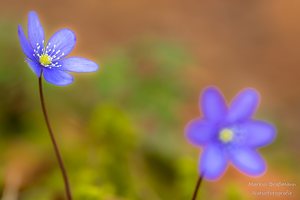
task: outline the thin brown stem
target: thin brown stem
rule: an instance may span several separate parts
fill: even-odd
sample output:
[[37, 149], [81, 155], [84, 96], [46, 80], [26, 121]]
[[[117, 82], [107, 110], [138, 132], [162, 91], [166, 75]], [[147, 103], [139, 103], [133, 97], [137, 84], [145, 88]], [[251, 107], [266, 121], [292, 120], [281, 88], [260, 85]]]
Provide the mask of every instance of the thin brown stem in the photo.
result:
[[42, 78], [40, 76], [39, 79], [39, 92], [41, 105], [44, 117], [48, 130], [52, 143], [55, 153], [63, 178], [65, 187], [66, 197], [67, 195], [67, 200], [72, 200], [71, 189], [70, 191], [70, 186], [66, 170], [64, 166], [62, 158], [59, 150], [58, 145], [55, 139], [55, 137], [52, 130], [47, 113], [43, 92], [42, 82]]
[[203, 172], [199, 177], [196, 184], [194, 192], [192, 199], [192, 200], [196, 200], [199, 189], [203, 180]]

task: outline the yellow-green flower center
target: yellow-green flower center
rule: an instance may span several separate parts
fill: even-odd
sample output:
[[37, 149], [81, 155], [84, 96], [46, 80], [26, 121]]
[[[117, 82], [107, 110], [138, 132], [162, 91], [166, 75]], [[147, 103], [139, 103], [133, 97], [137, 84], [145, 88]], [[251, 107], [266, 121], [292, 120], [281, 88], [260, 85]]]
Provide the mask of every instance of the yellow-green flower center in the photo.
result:
[[222, 129], [219, 134], [219, 138], [223, 143], [227, 143], [233, 140], [234, 134], [234, 133], [231, 129], [225, 128], [226, 129]]
[[52, 58], [47, 54], [42, 54], [39, 59], [40, 64], [44, 66], [47, 66], [51, 64], [52, 62]]

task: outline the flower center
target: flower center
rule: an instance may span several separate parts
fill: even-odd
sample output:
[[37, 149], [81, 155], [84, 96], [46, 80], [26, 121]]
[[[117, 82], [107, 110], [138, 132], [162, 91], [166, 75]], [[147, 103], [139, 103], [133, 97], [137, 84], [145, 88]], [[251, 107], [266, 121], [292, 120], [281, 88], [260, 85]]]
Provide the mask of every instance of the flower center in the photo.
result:
[[227, 143], [233, 140], [234, 134], [233, 130], [226, 128], [224, 129], [222, 129], [219, 134], [219, 138], [223, 143]]
[[40, 64], [46, 67], [47, 66], [51, 64], [52, 62], [52, 60], [51, 56], [50, 56], [47, 54], [42, 54], [39, 59]]

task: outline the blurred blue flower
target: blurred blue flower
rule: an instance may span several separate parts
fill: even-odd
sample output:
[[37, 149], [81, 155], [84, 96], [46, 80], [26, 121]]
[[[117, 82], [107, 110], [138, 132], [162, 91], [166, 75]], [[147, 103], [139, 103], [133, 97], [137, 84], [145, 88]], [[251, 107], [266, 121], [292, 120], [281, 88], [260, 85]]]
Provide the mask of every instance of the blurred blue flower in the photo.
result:
[[229, 107], [227, 107], [224, 98], [219, 90], [214, 87], [209, 87], [204, 90], [201, 97], [200, 104], [204, 117], [195, 119], [188, 124], [185, 130], [187, 138], [192, 144], [199, 146], [203, 146], [203, 151], [199, 165], [199, 172], [203, 174], [205, 179], [212, 180], [218, 179], [225, 171], [230, 161], [238, 170], [252, 176], [261, 175], [266, 169], [266, 164], [256, 149], [269, 144], [275, 139], [276, 134], [276, 130], [274, 126], [266, 122], [252, 119], [252, 117], [258, 107], [259, 101], [259, 95], [256, 90], [249, 88], [243, 90], [234, 98]]
[[44, 31], [41, 25], [37, 15], [35, 12], [31, 11], [28, 16], [28, 41], [20, 24], [18, 27], [18, 34], [22, 49], [27, 58], [26, 57], [26, 61], [35, 74], [40, 77], [42, 73], [46, 81], [52, 84], [62, 86], [67, 85], [73, 82], [73, 78], [68, 72], [93, 72], [98, 69], [98, 65], [94, 62], [84, 58], [77, 57], [73, 57], [65, 58], [72, 50], [75, 46], [76, 40], [75, 34], [69, 29], [62, 29], [56, 32], [50, 39], [46, 46], [45, 44]]

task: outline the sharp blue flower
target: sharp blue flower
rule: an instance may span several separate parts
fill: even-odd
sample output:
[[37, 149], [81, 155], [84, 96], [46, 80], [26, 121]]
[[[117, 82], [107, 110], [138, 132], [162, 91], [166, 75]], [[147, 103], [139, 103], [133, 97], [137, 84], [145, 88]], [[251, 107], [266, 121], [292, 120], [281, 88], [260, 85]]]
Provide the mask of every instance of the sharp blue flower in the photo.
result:
[[35, 74], [39, 77], [43, 74], [46, 81], [50, 83], [55, 85], [62, 86], [70, 84], [73, 82], [73, 76], [67, 72], [92, 72], [97, 71], [98, 65], [94, 62], [84, 58], [77, 57], [73, 57], [65, 58], [73, 49], [75, 45], [76, 41], [76, 36], [71, 30], [67, 29], [62, 29], [56, 32], [49, 40], [46, 45], [45, 40], [44, 31], [42, 26], [36, 13], [31, 11], [28, 16], [28, 39], [27, 39], [20, 24], [18, 27], [18, 34], [21, 46], [23, 51], [26, 56], [26, 61], [29, 66]]
[[247, 88], [240, 92], [232, 101], [228, 107], [223, 96], [219, 90], [215, 87], [208, 87], [203, 92], [200, 99], [200, 106], [202, 109], [203, 117], [192, 120], [185, 128], [185, 133], [187, 138], [192, 144], [203, 147], [203, 151], [199, 165], [199, 171], [207, 180], [215, 180], [222, 176], [226, 169], [229, 163], [233, 164], [237, 169], [246, 174], [252, 176], [257, 176], [263, 174], [266, 169], [266, 164], [256, 149], [272, 143], [276, 135], [276, 130], [274, 126], [268, 122], [252, 119], [259, 103], [259, 94], [255, 89]]

